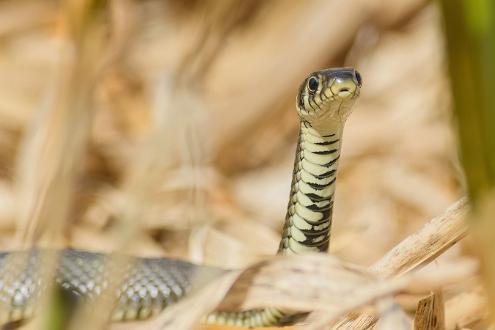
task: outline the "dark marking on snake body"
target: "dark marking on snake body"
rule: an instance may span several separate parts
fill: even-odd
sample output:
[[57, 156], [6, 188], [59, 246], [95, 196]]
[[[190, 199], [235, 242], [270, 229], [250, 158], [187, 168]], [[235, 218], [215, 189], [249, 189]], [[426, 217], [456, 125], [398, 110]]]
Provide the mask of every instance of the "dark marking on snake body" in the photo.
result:
[[337, 170], [332, 170], [328, 171], [324, 173], [319, 175], [313, 174], [312, 175], [316, 178], [321, 179], [325, 179], [330, 177], [334, 175], [335, 175], [336, 171]]
[[328, 167], [329, 167], [333, 165], [337, 162], [340, 157], [340, 156], [339, 154], [336, 158], [329, 162], [325, 164], [319, 166]]
[[305, 183], [307, 184], [312, 188], [316, 190], [322, 190], [328, 187], [333, 184], [336, 180], [336, 178], [333, 178], [329, 183], [325, 184], [320, 184], [308, 182]]
[[335, 140], [320, 142], [315, 142], [316, 145], [325, 146], [333, 145], [334, 144], [340, 141], [341, 140], [337, 139]]
[[316, 151], [312, 151], [313, 154], [322, 155], [329, 155], [334, 153], [337, 152], [337, 149], [329, 149], [331, 150]]

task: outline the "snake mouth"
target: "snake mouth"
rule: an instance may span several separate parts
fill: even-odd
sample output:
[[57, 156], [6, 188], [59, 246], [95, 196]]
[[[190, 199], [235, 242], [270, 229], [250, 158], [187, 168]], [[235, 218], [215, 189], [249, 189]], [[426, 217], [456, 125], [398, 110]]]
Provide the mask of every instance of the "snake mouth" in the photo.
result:
[[345, 89], [341, 89], [337, 94], [337, 96], [343, 99], [347, 98], [352, 97], [353, 93], [350, 89], [344, 88]]

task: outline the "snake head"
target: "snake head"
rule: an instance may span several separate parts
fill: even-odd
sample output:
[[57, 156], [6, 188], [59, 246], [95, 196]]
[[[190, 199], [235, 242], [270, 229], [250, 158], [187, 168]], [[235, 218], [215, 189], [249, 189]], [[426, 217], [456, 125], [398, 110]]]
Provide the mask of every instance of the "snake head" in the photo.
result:
[[317, 71], [310, 74], [303, 82], [300, 87], [297, 97], [297, 111], [302, 120], [307, 122], [316, 129], [334, 128], [337, 125], [342, 125], [350, 114], [352, 106], [359, 95], [362, 82], [362, 78], [358, 71], [353, 68], [335, 68]]

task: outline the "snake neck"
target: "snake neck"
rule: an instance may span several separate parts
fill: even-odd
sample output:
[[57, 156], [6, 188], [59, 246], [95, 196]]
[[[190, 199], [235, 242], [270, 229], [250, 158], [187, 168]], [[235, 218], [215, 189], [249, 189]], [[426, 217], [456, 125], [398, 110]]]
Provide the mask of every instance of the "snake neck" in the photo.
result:
[[302, 121], [300, 125], [299, 138], [296, 153], [289, 202], [283, 233], [278, 252], [280, 254], [296, 254], [310, 252], [324, 252], [328, 250], [330, 234], [337, 168], [341, 144], [342, 126], [337, 126], [332, 130], [322, 133], [311, 127], [310, 123]]

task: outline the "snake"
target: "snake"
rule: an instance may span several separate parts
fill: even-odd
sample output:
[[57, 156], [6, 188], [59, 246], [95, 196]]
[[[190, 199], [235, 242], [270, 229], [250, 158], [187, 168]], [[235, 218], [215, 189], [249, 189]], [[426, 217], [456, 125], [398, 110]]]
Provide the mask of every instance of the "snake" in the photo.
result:
[[[360, 92], [362, 81], [360, 73], [353, 68], [344, 67], [319, 70], [308, 75], [300, 85], [296, 99], [296, 108], [299, 119], [299, 133], [295, 156], [288, 206], [278, 253], [282, 255], [327, 252], [329, 247], [338, 163], [341, 150], [344, 125]], [[179, 301], [191, 291], [221, 276], [227, 270], [168, 258], [153, 258], [131, 257], [132, 262], [122, 269], [123, 278], [115, 293], [116, 302], [110, 318], [114, 321], [142, 320], [155, 316], [167, 307]], [[48, 286], [43, 275], [45, 249], [32, 249], [23, 251], [0, 252], [0, 324], [6, 324], [30, 319], [35, 315], [42, 295]], [[60, 251], [53, 278], [57, 288], [77, 299], [95, 299], [110, 285], [112, 272], [105, 271], [105, 266], [111, 258], [109, 254], [72, 249], [64, 249]], [[268, 326], [281, 324], [295, 313], [274, 307], [266, 307], [245, 311], [216, 311], [205, 317], [205, 322], [244, 326]]]

